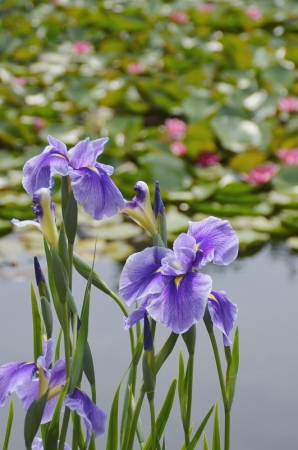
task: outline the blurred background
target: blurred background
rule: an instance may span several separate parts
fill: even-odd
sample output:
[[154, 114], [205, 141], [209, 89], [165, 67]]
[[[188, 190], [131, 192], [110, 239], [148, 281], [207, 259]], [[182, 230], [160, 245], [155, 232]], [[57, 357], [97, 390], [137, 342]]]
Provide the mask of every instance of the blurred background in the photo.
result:
[[[146, 181], [152, 189], [155, 181], [159, 180], [169, 219], [169, 236], [172, 241], [178, 233], [187, 229], [187, 219], [198, 220], [209, 215], [228, 218], [236, 229], [240, 240], [242, 253], [253, 253], [271, 238], [284, 240], [290, 249], [297, 249], [298, 209], [298, 71], [298, 5], [296, 0], [261, 0], [254, 4], [244, 0], [203, 3], [199, 1], [123, 0], [54, 0], [40, 1], [2, 0], [0, 30], [0, 234], [5, 235], [12, 230], [11, 218], [23, 219], [33, 217], [30, 207], [31, 200], [22, 188], [22, 168], [25, 161], [45, 149], [48, 134], [60, 139], [69, 147], [88, 136], [93, 139], [108, 135], [110, 139], [99, 161], [115, 166], [114, 180], [127, 199], [132, 199], [134, 184], [139, 180]], [[100, 224], [100, 248], [117, 260], [124, 260], [132, 251], [131, 243], [137, 244], [145, 238], [137, 226], [117, 216]], [[92, 238], [98, 225], [81, 213], [79, 232], [81, 238]], [[23, 246], [38, 252], [36, 233], [25, 232], [21, 233]], [[11, 248], [11, 240], [0, 242], [0, 256], [2, 263], [14, 264], [11, 253], [7, 256], [7, 246]], [[54, 190], [54, 200], [59, 203], [59, 179]], [[84, 244], [85, 252], [88, 247], [87, 239]]]

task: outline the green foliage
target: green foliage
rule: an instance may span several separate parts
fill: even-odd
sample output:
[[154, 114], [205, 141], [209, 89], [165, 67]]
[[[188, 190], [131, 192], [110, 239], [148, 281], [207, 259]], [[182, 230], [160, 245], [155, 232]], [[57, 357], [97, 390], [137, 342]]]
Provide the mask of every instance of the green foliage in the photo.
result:
[[[298, 147], [297, 111], [283, 112], [278, 104], [281, 96], [297, 97], [298, 87], [295, 76], [298, 54], [293, 42], [296, 30], [293, 18], [298, 12], [297, 3], [290, 0], [284, 1], [282, 17], [276, 15], [277, 9], [272, 2], [265, 0], [258, 2], [262, 15], [254, 20], [246, 12], [247, 2], [215, 2], [213, 11], [204, 12], [191, 2], [170, 3], [166, 14], [161, 0], [150, 2], [123, 2], [114, 8], [104, 2], [73, 4], [40, 1], [27, 7], [24, 3], [6, 0], [2, 9], [0, 30], [1, 74], [0, 175], [0, 236], [11, 231], [10, 217], [26, 218], [30, 200], [27, 196], [20, 208], [21, 178], [16, 179], [14, 173], [7, 169], [21, 169], [26, 159], [37, 154], [45, 147], [48, 133], [62, 140], [70, 147], [85, 136], [95, 139], [106, 134], [111, 138], [99, 160], [115, 167], [115, 181], [127, 199], [131, 198], [133, 185], [140, 179], [152, 185], [158, 179], [163, 190], [166, 206], [175, 205], [190, 220], [198, 213], [219, 215], [224, 218], [244, 214], [252, 217], [259, 213], [250, 208], [238, 207], [233, 199], [233, 185], [247, 185], [242, 179], [251, 169], [267, 161], [278, 163], [277, 149]], [[258, 184], [254, 193], [254, 202], [258, 207], [269, 203], [267, 193], [273, 189], [293, 195], [296, 182], [287, 181], [287, 169], [296, 173], [296, 168], [281, 163], [281, 170], [272, 183]], [[74, 242], [76, 205], [70, 197], [68, 207], [64, 209], [65, 230], [70, 244]], [[177, 138], [169, 136], [164, 127], [165, 119], [177, 116], [187, 124], [185, 134]], [[198, 201], [173, 199], [172, 190], [182, 195], [202, 186], [210, 189], [210, 195]], [[199, 166], [200, 156], [205, 151], [211, 151], [222, 160], [213, 167]], [[187, 150], [185, 154], [178, 156], [170, 150], [174, 140], [182, 140]], [[181, 9], [188, 16], [185, 23], [174, 22], [170, 14]], [[85, 53], [76, 47], [77, 40], [91, 44]], [[130, 63], [142, 63], [139, 73], [132, 73]], [[222, 186], [231, 185], [231, 195], [227, 197], [221, 193]], [[268, 215], [279, 215], [283, 207], [273, 206]], [[259, 241], [243, 242], [245, 248], [261, 245]], [[128, 253], [120, 255], [111, 248], [111, 256], [122, 260]], [[281, 238], [293, 232], [286, 225], [281, 232]], [[271, 233], [264, 233], [264, 241], [269, 240]], [[244, 229], [238, 224], [240, 240]], [[120, 237], [127, 238], [124, 227]], [[251, 196], [241, 202], [250, 203]], [[176, 230], [169, 238], [175, 238]]]
[[14, 416], [14, 404], [12, 399], [9, 406], [8, 418], [7, 419], [7, 424], [5, 432], [4, 440], [3, 445], [3, 450], [8, 450], [9, 441], [10, 437], [11, 429]]
[[36, 296], [32, 282], [31, 284], [31, 306], [32, 311], [33, 333], [33, 339], [34, 357], [34, 361], [37, 361], [37, 358], [42, 355], [42, 334], [41, 319]]
[[49, 387], [45, 392], [40, 398], [39, 400], [35, 400], [30, 406], [26, 414], [24, 425], [24, 437], [26, 448], [28, 450], [30, 450], [32, 442], [37, 432], [41, 422], [42, 416], [46, 403], [49, 391]]
[[226, 381], [226, 388], [228, 404], [227, 405], [227, 410], [230, 411], [233, 401], [236, 385], [237, 376], [239, 365], [239, 331], [237, 327], [235, 334], [232, 352], [231, 355], [231, 359], [229, 363], [227, 368]]

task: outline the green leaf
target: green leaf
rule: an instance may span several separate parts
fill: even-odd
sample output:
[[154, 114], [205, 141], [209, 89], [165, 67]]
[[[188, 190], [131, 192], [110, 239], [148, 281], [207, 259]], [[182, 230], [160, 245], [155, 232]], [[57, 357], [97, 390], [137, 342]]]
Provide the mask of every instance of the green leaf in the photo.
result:
[[[156, 432], [158, 436], [162, 436], [169, 417], [170, 415], [174, 399], [176, 390], [177, 381], [175, 378], [171, 384], [166, 397], [162, 406], [159, 414], [156, 420]], [[150, 450], [150, 449], [152, 445], [152, 436], [151, 431], [144, 446], [143, 450]]]
[[61, 258], [58, 254], [55, 249], [53, 249], [52, 254], [52, 268], [55, 284], [57, 291], [59, 297], [60, 303], [64, 303], [67, 301], [68, 293], [68, 286], [69, 282], [67, 272]]
[[31, 446], [34, 438], [39, 428], [45, 406], [47, 401], [48, 395], [50, 388], [48, 388], [46, 392], [41, 396], [39, 400], [35, 400], [30, 406], [26, 414], [24, 425], [24, 436], [26, 448], [27, 450], [31, 450]]
[[[75, 442], [78, 446], [80, 450], [84, 450], [86, 449], [85, 442], [85, 437], [82, 429], [81, 422], [81, 418], [75, 411], [72, 413], [73, 427], [73, 447], [74, 449], [74, 444]], [[94, 434], [93, 432], [92, 435]]]
[[243, 152], [250, 148], [261, 147], [263, 142], [261, 130], [257, 124], [249, 120], [245, 120], [241, 117], [221, 114], [212, 119], [211, 124], [216, 134], [224, 148], [239, 153]]
[[132, 414], [132, 390], [131, 390], [129, 382], [131, 377], [131, 372], [134, 368], [135, 367], [131, 366], [127, 384], [127, 389], [126, 389], [124, 401], [121, 421], [120, 438], [120, 448], [125, 450], [127, 442], [129, 433], [129, 424], [131, 420]]
[[71, 368], [70, 383], [69, 388], [71, 393], [72, 392], [80, 376], [82, 369], [83, 362], [87, 341], [88, 335], [89, 317], [90, 297], [90, 293], [92, 272], [91, 271], [89, 278], [85, 291], [84, 300], [81, 313], [81, 324], [80, 329], [78, 332], [78, 337], [76, 349]]
[[37, 361], [38, 357], [42, 355], [42, 334], [41, 319], [36, 296], [33, 285], [31, 282], [31, 303], [32, 313], [33, 329], [33, 333], [34, 355], [34, 361]]
[[59, 423], [61, 412], [61, 410], [65, 396], [67, 393], [68, 386], [69, 382], [67, 382], [64, 386], [61, 392], [57, 401], [53, 415], [48, 427], [46, 435], [46, 438], [44, 446], [45, 450], [52, 450], [52, 449], [56, 448], [58, 439], [59, 437]]
[[62, 223], [60, 229], [59, 235], [58, 246], [58, 253], [62, 261], [68, 275], [70, 273], [69, 260], [68, 248], [67, 239], [63, 222]]
[[182, 103], [182, 108], [185, 114], [187, 115], [191, 122], [194, 122], [202, 120], [214, 113], [218, 110], [220, 105], [212, 100], [208, 98], [204, 98], [196, 97], [193, 95], [186, 98]]
[[8, 448], [10, 436], [12, 425], [13, 420], [14, 416], [14, 404], [12, 399], [10, 402], [8, 416], [7, 423], [4, 440], [3, 446], [3, 450], [8, 450]]
[[183, 426], [184, 428], [186, 424], [187, 406], [187, 390], [185, 385], [187, 377], [185, 373], [184, 367], [184, 363], [182, 351], [180, 349], [179, 356], [179, 361], [178, 382], [178, 392], [180, 408], [180, 412]]
[[[149, 182], [155, 183], [156, 180], [162, 180], [163, 184], [163, 188], [167, 190], [177, 190], [182, 189], [184, 184], [190, 183], [191, 177], [186, 170], [185, 165], [183, 160], [178, 158], [171, 155], [170, 150], [169, 152], [157, 153], [149, 153], [143, 156], [139, 160], [141, 165], [146, 171], [147, 178]], [[167, 166], [167, 171], [163, 170]]]
[[214, 405], [213, 405], [208, 412], [204, 418], [201, 424], [196, 432], [193, 437], [188, 447], [187, 446], [187, 450], [195, 450], [196, 445], [203, 432], [208, 421], [214, 408]]
[[209, 448], [206, 434], [204, 431], [203, 436], [203, 450], [209, 450]]
[[213, 430], [212, 449], [213, 450], [221, 450], [220, 431], [219, 414], [218, 405], [218, 401], [216, 401], [215, 406], [214, 417]]
[[93, 431], [91, 435], [91, 440], [89, 445], [88, 450], [96, 450], [95, 436]]
[[52, 257], [47, 243], [44, 238], [44, 246], [47, 262], [48, 272], [49, 284], [53, 301], [53, 302], [58, 319], [61, 325], [62, 325], [62, 318], [61, 305], [58, 294], [55, 284], [53, 272], [52, 267]]
[[41, 310], [46, 330], [47, 338], [48, 339], [52, 338], [53, 324], [53, 317], [51, 307], [51, 305], [47, 298], [43, 296], [40, 297], [41, 306]]
[[[83, 359], [83, 369], [86, 376], [92, 388], [93, 385], [95, 390], [95, 380], [96, 382], [95, 375], [93, 359], [89, 343], [87, 340], [86, 344]], [[95, 404], [96, 402], [96, 397], [91, 399]]]
[[63, 334], [63, 332], [62, 328], [61, 328], [59, 333], [55, 349], [54, 363], [55, 362], [60, 359], [60, 352], [61, 342]]
[[231, 361], [227, 368], [226, 379], [226, 389], [228, 401], [227, 410], [230, 411], [231, 409], [235, 392], [237, 376], [239, 365], [239, 331], [237, 326], [235, 334], [232, 352]]
[[67, 237], [69, 244], [74, 244], [76, 234], [77, 226], [77, 222], [78, 210], [77, 203], [74, 197], [73, 192], [74, 191], [71, 191], [69, 196], [67, 205], [66, 210], [64, 216], [65, 229]]
[[[121, 450], [126, 450], [128, 446], [128, 440], [131, 432], [135, 433], [136, 432], [139, 443], [142, 444], [144, 443], [144, 434], [142, 424], [139, 416], [141, 404], [136, 404], [132, 390], [130, 385], [127, 386], [128, 394], [128, 400], [127, 404], [129, 409], [128, 411], [126, 423], [123, 429], [123, 437], [121, 445]], [[131, 425], [133, 421], [134, 416], [138, 416], [136, 423], [136, 428], [131, 429]]]
[[[129, 315], [126, 308], [121, 301], [117, 296], [107, 285], [95, 271], [92, 271], [92, 284], [100, 290], [110, 296], [118, 305], [126, 317]], [[90, 273], [92, 269], [86, 262], [75, 253], [73, 255], [73, 263], [75, 268], [84, 278], [88, 280]]]
[[127, 388], [125, 394], [122, 413], [121, 424], [120, 436], [121, 444], [121, 448], [126, 448], [122, 445], [127, 442], [128, 436], [129, 427], [127, 427], [128, 420], [131, 419], [132, 413], [132, 403], [133, 401], [132, 396], [135, 392], [135, 388], [137, 372], [137, 367], [142, 354], [143, 348], [143, 331], [139, 336], [136, 346], [129, 372], [128, 377], [127, 384]]
[[121, 382], [117, 390], [115, 395], [113, 401], [110, 414], [107, 439], [106, 450], [118, 450], [118, 415], [119, 397], [121, 385]]
[[166, 360], [173, 350], [179, 336], [179, 335], [173, 332], [169, 335], [169, 336], [167, 340], [161, 349], [157, 354], [155, 357], [156, 361], [156, 373], [159, 373], [158, 372]]

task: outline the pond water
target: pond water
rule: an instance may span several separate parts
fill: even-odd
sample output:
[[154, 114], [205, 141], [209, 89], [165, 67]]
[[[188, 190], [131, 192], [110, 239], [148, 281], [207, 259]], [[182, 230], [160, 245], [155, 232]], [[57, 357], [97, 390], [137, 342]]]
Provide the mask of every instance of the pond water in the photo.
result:
[[[228, 267], [207, 266], [206, 270], [214, 279], [214, 289], [226, 291], [231, 301], [237, 303], [239, 308], [238, 324], [240, 331], [240, 367], [232, 415], [231, 450], [278, 450], [282, 448], [297, 449], [298, 433], [298, 360], [297, 351], [298, 329], [297, 325], [298, 309], [298, 256], [289, 254], [281, 244], [275, 247], [268, 246], [254, 256], [238, 260]], [[93, 353], [97, 377], [98, 405], [108, 413], [115, 391], [129, 363], [129, 337], [122, 327], [122, 313], [114, 302], [94, 288], [92, 294], [89, 341]], [[33, 268], [31, 274], [22, 281], [1, 280], [0, 365], [10, 361], [28, 361], [32, 359], [32, 341], [30, 299], [30, 280], [34, 280]], [[193, 413], [192, 417], [196, 428], [208, 410], [220, 394], [210, 343], [203, 323], [197, 323], [197, 352], [195, 370]], [[179, 339], [175, 349], [157, 378], [157, 410], [162, 402], [171, 381], [178, 373], [178, 350], [185, 347], [183, 341]], [[180, 423], [178, 401], [176, 400], [173, 416], [165, 429], [167, 449], [179, 450], [182, 442], [182, 427]], [[23, 423], [24, 415], [17, 397], [15, 397], [15, 416], [10, 449], [23, 449]], [[122, 266], [108, 261], [96, 264], [96, 270], [113, 289], [117, 291], [117, 281]], [[74, 284], [76, 301], [80, 303], [86, 282], [75, 276]], [[0, 411], [0, 445], [3, 438], [9, 401]], [[160, 347], [170, 332], [160, 325], [157, 329], [156, 350]], [[147, 407], [142, 415], [145, 431], [149, 420]], [[98, 448], [104, 448], [105, 434], [97, 439]], [[207, 435], [211, 442], [210, 426]], [[218, 332], [217, 336], [220, 345], [221, 337]], [[57, 337], [58, 329], [57, 325], [55, 331]]]

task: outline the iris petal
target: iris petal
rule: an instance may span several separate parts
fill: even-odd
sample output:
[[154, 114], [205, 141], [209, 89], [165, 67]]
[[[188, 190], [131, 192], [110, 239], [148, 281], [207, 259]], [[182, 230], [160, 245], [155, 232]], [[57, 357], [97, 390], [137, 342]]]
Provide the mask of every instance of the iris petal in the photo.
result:
[[191, 272], [181, 277], [173, 278], [165, 287], [159, 296], [150, 299], [146, 308], [151, 317], [155, 320], [162, 323], [166, 326], [171, 328], [173, 332], [178, 334], [186, 332], [191, 326], [203, 317], [207, 303], [208, 296], [211, 290], [212, 280], [208, 275]]
[[233, 327], [235, 321], [237, 317], [238, 310], [237, 305], [229, 301], [224, 291], [217, 292], [215, 291], [211, 291], [211, 295], [208, 299], [208, 308], [211, 318], [212, 322], [222, 331], [223, 335], [224, 345], [228, 347], [231, 343], [231, 340], [229, 338], [229, 334]]
[[71, 165], [73, 169], [77, 169], [94, 165], [96, 159], [94, 156], [94, 150], [89, 138], [85, 138], [87, 139], [80, 141], [72, 148], [68, 151], [68, 155]]
[[145, 307], [143, 301], [141, 305], [131, 313], [128, 317], [124, 317], [123, 319], [124, 323], [124, 329], [127, 330], [135, 324], [144, 318], [144, 314], [147, 313], [146, 307]]
[[[44, 450], [43, 443], [41, 438], [35, 437], [33, 440], [31, 448], [31, 450]], [[64, 450], [71, 450], [71, 448], [66, 442], [64, 445]], [[58, 442], [59, 444], [59, 441]]]
[[26, 410], [28, 410], [31, 404], [37, 399], [39, 388], [39, 379], [35, 377], [30, 385], [25, 385], [19, 386], [16, 392], [21, 401], [22, 405], [22, 407]]
[[194, 268], [200, 268], [210, 261], [218, 265], [228, 265], [235, 259], [238, 253], [239, 242], [235, 232], [228, 221], [219, 219], [211, 216], [199, 222], [189, 222], [189, 229], [188, 233], [195, 238], [198, 247], [196, 259], [193, 265]]
[[68, 175], [68, 168], [69, 164], [66, 147], [62, 142], [49, 136], [49, 141], [51, 145], [47, 146], [43, 152], [27, 161], [24, 166], [23, 171], [23, 185], [25, 189], [32, 197], [36, 191], [43, 187], [50, 188], [54, 185], [53, 175], [57, 173], [64, 175]]
[[3, 406], [7, 396], [14, 392], [23, 385], [27, 387], [31, 384], [34, 373], [38, 370], [35, 363], [17, 362], [11, 362], [0, 367], [0, 406]]
[[100, 168], [95, 167], [93, 170], [90, 168], [83, 168], [76, 170], [70, 170], [69, 174], [72, 180], [72, 186], [75, 198], [79, 203], [84, 205], [84, 210], [94, 218], [94, 219], [99, 220], [103, 218], [112, 216], [118, 212], [118, 208], [123, 209], [125, 208], [125, 203], [122, 195], [114, 183], [106, 173]]
[[66, 380], [66, 366], [65, 359], [61, 359], [57, 360], [53, 367], [51, 371], [51, 377], [50, 375], [49, 385], [52, 387], [56, 386]]
[[46, 341], [43, 347], [43, 355], [45, 359], [45, 368], [46, 366], [47, 370], [52, 362], [53, 356], [53, 341], [54, 340], [50, 339]]
[[73, 393], [66, 396], [65, 401], [65, 405], [75, 412], [84, 419], [85, 424], [87, 433], [86, 434], [86, 445], [90, 443], [91, 434], [94, 430], [95, 437], [103, 433], [105, 431], [106, 413], [99, 408], [98, 408], [84, 392], [77, 388], [75, 388]]
[[167, 281], [165, 277], [159, 272], [161, 265], [161, 260], [169, 251], [168, 249], [160, 247], [152, 247], [131, 255], [127, 260], [120, 277], [120, 293], [129, 306], [139, 299], [143, 298], [149, 294], [157, 294], [161, 292]]

